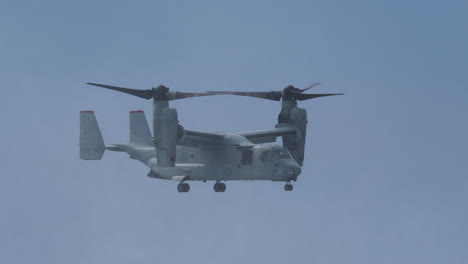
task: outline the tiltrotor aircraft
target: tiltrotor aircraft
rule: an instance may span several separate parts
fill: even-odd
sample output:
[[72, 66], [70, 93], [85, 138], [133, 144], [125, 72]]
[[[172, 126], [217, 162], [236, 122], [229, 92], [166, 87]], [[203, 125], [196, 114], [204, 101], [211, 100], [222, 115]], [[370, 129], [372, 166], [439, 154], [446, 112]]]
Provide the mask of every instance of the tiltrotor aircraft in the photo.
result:
[[[150, 131], [144, 112], [140, 110], [130, 112], [130, 141], [125, 144], [104, 144], [94, 111], [80, 111], [80, 160], [100, 160], [105, 150], [128, 153], [131, 159], [138, 160], [150, 168], [148, 176], [153, 178], [171, 180], [179, 182], [176, 189], [180, 192], [189, 192], [190, 188], [188, 181], [215, 181], [214, 192], [223, 192], [227, 189], [224, 182], [235, 180], [264, 180], [285, 182], [284, 190], [289, 191], [294, 190], [291, 181], [296, 181], [304, 161], [304, 150], [306, 135], [307, 118], [306, 109], [298, 108], [296, 102], [315, 98], [342, 94], [308, 94], [302, 93], [318, 84], [314, 84], [304, 89], [288, 86], [281, 91], [261, 92], [232, 92], [210, 91], [203, 93], [190, 93], [171, 91], [163, 85], [147, 90], [132, 89], [93, 83], [88, 84], [125, 93], [146, 99], [153, 99], [153, 137]], [[281, 108], [275, 128], [257, 131], [236, 133], [211, 133], [189, 130], [179, 124], [177, 110], [169, 107], [169, 101], [199, 96], [222, 95], [222, 94], [254, 97], [282, 102]], [[276, 142], [276, 137], [282, 137], [283, 146], [270, 144]]]

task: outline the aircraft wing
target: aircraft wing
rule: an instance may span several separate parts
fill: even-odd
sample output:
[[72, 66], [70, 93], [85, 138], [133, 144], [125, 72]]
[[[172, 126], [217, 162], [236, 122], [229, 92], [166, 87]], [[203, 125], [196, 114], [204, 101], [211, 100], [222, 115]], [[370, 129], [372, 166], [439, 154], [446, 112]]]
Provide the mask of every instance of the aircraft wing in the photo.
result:
[[200, 145], [207, 144], [217, 144], [222, 145], [224, 140], [224, 136], [223, 134], [204, 132], [197, 131], [191, 130], [184, 130], [184, 136], [182, 140], [177, 143], [178, 145], [190, 147], [196, 147]]
[[297, 132], [296, 128], [292, 127], [278, 127], [273, 129], [261, 130], [257, 131], [245, 132], [235, 133], [244, 137], [253, 143], [257, 144], [260, 143], [269, 143], [274, 142], [276, 141], [276, 137], [283, 136], [294, 136], [298, 133]]
[[184, 137], [176, 145], [191, 147], [197, 147], [201, 145], [222, 145], [229, 146], [252, 147], [254, 142], [254, 144], [276, 142], [276, 137], [283, 136], [295, 136], [297, 132], [296, 128], [292, 127], [278, 127], [273, 129], [236, 133], [213, 133], [190, 130], [184, 130]]

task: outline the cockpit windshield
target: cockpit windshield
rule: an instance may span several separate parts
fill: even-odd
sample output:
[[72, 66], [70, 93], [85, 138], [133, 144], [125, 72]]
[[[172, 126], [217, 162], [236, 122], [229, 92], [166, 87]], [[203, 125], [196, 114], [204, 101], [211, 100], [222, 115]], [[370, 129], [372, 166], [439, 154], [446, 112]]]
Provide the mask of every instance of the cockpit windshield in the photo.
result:
[[261, 162], [268, 162], [275, 161], [283, 159], [292, 159], [292, 158], [289, 152], [286, 148], [276, 147], [274, 147], [269, 149], [263, 150], [260, 152], [260, 156]]
[[272, 151], [273, 160], [286, 159], [290, 159], [292, 158], [288, 150], [284, 148], [274, 148]]

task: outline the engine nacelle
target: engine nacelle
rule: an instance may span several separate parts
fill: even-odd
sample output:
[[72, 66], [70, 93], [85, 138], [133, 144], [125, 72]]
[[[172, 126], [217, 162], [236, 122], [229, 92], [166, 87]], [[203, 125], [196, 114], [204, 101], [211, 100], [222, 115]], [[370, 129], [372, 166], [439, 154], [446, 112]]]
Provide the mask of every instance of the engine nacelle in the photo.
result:
[[178, 117], [176, 109], [170, 108], [163, 108], [159, 113], [154, 120], [154, 144], [156, 148], [157, 164], [160, 167], [174, 167], [176, 158], [176, 145], [182, 131], [183, 134], [183, 128], [180, 130], [178, 123]]
[[293, 136], [282, 136], [283, 146], [287, 148], [293, 157], [299, 165], [303, 166], [305, 145], [307, 122], [307, 114], [306, 110], [298, 107], [294, 107], [292, 108], [283, 108], [278, 118], [278, 123], [277, 127], [292, 126], [296, 128], [298, 132], [295, 137]]

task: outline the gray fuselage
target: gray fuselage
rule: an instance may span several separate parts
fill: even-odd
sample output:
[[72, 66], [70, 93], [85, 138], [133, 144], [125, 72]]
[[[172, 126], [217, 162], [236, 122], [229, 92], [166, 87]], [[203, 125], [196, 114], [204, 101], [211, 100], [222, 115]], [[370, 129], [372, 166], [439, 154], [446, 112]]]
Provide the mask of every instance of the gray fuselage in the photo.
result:
[[156, 178], [180, 181], [192, 180], [193, 181], [201, 181], [258, 180], [285, 181], [295, 180], [301, 172], [301, 168], [291, 156], [286, 148], [277, 145], [265, 144], [258, 144], [252, 147], [225, 146], [215, 145], [203, 145], [197, 148], [191, 147], [177, 146], [177, 158], [175, 167], [161, 167], [157, 166], [155, 148], [147, 146], [139, 146], [131, 144], [116, 144], [105, 147], [109, 150], [127, 152], [132, 159], [138, 160], [148, 166], [151, 170], [148, 176]]

